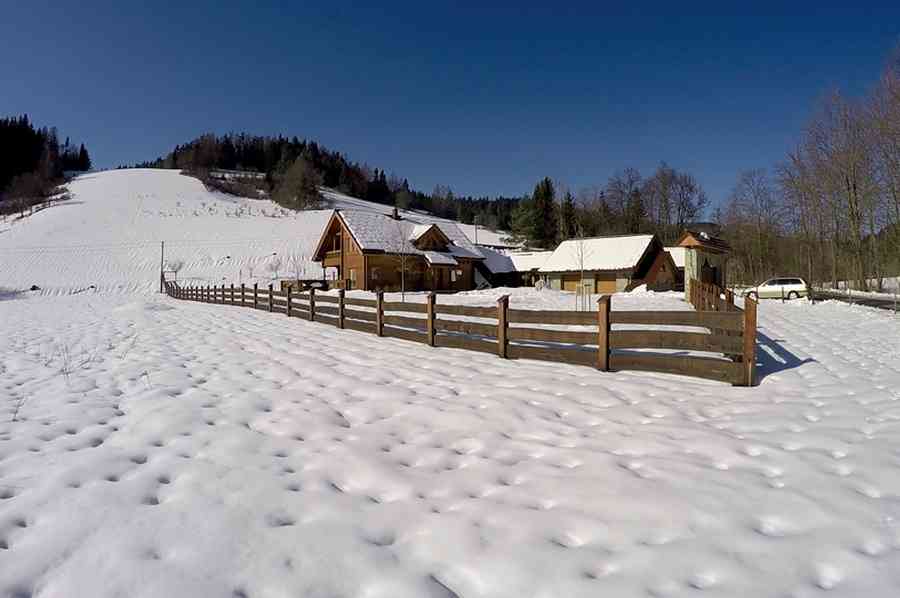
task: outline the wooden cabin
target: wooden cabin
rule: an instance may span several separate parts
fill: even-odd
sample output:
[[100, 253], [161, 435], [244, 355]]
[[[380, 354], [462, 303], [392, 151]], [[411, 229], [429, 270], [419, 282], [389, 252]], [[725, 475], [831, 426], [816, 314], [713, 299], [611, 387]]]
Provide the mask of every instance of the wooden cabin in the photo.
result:
[[445, 221], [431, 221], [424, 217], [400, 218], [395, 211], [393, 215], [363, 210], [335, 210], [327, 223], [312, 258], [326, 269], [333, 268], [337, 275], [332, 286], [345, 289], [400, 291], [402, 279], [405, 291], [465, 291], [475, 289], [475, 266], [485, 259], [479, 250], [454, 223]]
[[674, 289], [679, 291], [684, 290], [685, 271], [686, 249], [685, 247], [665, 247], [665, 249], [671, 256], [676, 269], [676, 274], [675, 278]]
[[569, 291], [604, 294], [631, 290], [643, 284], [653, 290], [671, 290], [675, 284], [676, 268], [672, 258], [655, 235], [629, 235], [566, 240], [558, 246], [539, 269], [546, 285], [553, 289]]

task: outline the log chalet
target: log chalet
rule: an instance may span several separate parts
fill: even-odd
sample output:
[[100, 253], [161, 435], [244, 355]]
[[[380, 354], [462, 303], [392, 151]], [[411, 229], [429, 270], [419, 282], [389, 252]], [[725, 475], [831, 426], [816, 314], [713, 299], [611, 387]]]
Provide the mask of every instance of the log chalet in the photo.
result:
[[476, 288], [476, 269], [485, 258], [480, 249], [471, 242], [455, 223], [444, 221], [434, 221], [418, 216], [413, 219], [401, 218], [395, 210], [393, 215], [363, 210], [335, 210], [327, 223], [312, 258], [326, 269], [334, 268], [338, 274], [334, 286], [346, 289], [398, 291], [401, 287], [401, 276], [406, 291], [466, 291]]

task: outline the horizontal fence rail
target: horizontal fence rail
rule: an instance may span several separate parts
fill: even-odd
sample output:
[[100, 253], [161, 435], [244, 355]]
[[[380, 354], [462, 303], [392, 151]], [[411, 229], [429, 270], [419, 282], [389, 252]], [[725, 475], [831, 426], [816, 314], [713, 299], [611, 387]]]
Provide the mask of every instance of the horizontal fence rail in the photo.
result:
[[[165, 293], [177, 299], [248, 307], [348, 329], [440, 347], [456, 348], [493, 354], [503, 358], [531, 359], [595, 367], [604, 371], [633, 370], [678, 374], [747, 386], [754, 385], [756, 303], [748, 298], [744, 311], [733, 304], [733, 297], [695, 281], [691, 291], [692, 303], [698, 311], [611, 311], [611, 296], [601, 296], [595, 312], [510, 309], [508, 295], [499, 298], [495, 307], [438, 304], [434, 292], [426, 297], [426, 303], [388, 302], [380, 291], [371, 299], [347, 297], [342, 289], [336, 296], [319, 294], [314, 288], [306, 292], [243, 285], [183, 287], [172, 281], [164, 281]], [[691, 330], [673, 330], [672, 326], [687, 327]], [[639, 326], [630, 330], [621, 326]]]

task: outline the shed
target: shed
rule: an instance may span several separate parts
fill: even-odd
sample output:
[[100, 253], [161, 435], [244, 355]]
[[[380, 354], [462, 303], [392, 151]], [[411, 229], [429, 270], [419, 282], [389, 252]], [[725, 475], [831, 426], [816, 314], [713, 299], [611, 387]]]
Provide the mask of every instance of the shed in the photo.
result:
[[671, 255], [665, 251], [656, 235], [628, 235], [566, 240], [560, 244], [546, 260], [539, 270], [549, 288], [568, 291], [581, 290], [588, 293], [611, 293], [630, 290], [644, 283], [653, 290], [670, 290], [674, 284], [675, 268]]

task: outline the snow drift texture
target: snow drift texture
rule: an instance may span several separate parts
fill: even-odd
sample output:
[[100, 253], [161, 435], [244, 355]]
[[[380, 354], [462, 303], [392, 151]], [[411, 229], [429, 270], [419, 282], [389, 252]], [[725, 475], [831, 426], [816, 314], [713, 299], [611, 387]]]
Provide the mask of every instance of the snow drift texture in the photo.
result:
[[[315, 213], [273, 217], [270, 205], [222, 199], [174, 173], [129, 171], [93, 174], [74, 184], [74, 202], [44, 211], [0, 234], [0, 286], [13, 289], [36, 282], [53, 293], [4, 293], [0, 312], [0, 595], [21, 597], [124, 596], [328, 597], [773, 596], [897, 596], [900, 572], [900, 317], [838, 303], [762, 302], [760, 309], [760, 387], [744, 388], [672, 376], [637, 373], [601, 373], [585, 367], [499, 359], [491, 355], [428, 347], [249, 310], [177, 301], [153, 294], [159, 235], [182, 240], [183, 275], [201, 278], [235, 275], [273, 245], [234, 239], [285, 238], [285, 251], [314, 243]], [[512, 306], [571, 309], [573, 295], [524, 289], [459, 294], [445, 300], [488, 306], [503, 292], [513, 292]], [[686, 309], [679, 295], [647, 293], [614, 296], [612, 309]], [[70, 294], [90, 283], [97, 289]]]

